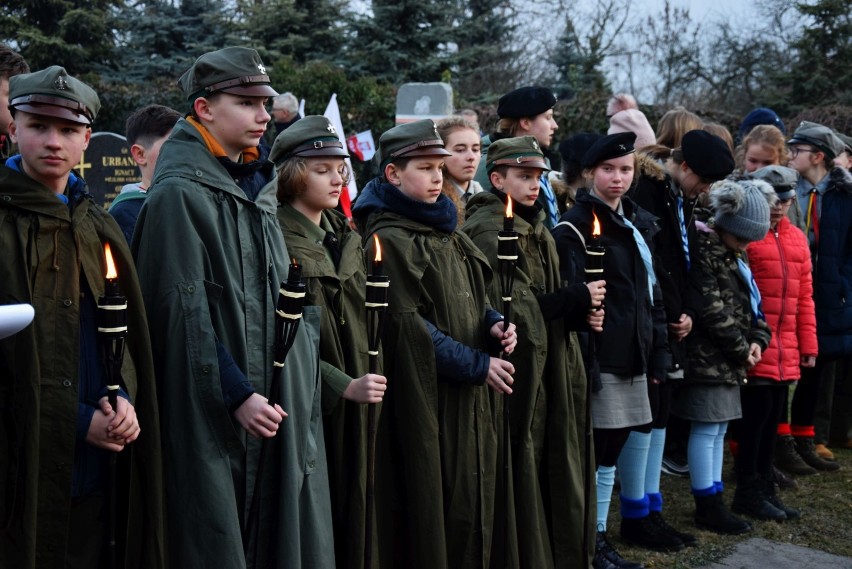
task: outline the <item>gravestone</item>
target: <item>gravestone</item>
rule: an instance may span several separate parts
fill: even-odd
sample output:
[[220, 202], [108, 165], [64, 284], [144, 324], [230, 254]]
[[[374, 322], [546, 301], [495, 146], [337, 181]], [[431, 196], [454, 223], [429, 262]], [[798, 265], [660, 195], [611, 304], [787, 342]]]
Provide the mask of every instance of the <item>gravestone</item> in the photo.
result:
[[77, 171], [86, 182], [89, 190], [97, 203], [106, 208], [121, 190], [124, 185], [140, 181], [141, 175], [138, 167], [132, 157], [125, 137], [115, 133], [107, 132], [98, 132], [92, 134], [89, 144], [76, 168]]
[[447, 83], [435, 82], [433, 83], [406, 83], [401, 86], [396, 96], [396, 125], [402, 124], [430, 118], [435, 121], [454, 114], [452, 87]]

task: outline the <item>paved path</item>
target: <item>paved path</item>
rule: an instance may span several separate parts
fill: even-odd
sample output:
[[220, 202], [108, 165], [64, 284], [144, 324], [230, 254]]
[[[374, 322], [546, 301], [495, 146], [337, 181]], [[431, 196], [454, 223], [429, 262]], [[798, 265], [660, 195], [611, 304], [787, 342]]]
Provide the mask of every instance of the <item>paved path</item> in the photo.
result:
[[852, 569], [852, 558], [834, 555], [819, 550], [783, 543], [775, 542], [761, 538], [752, 538], [739, 543], [732, 554], [719, 562], [704, 566], [700, 569], [802, 569], [815, 568]]

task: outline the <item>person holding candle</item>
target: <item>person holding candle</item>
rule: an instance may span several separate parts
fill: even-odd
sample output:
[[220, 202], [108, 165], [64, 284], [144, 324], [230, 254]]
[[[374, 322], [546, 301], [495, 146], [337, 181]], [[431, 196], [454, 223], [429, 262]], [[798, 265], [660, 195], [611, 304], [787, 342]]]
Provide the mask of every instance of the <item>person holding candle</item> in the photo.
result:
[[[35, 308], [35, 322], [14, 337], [0, 340], [0, 481], [0, 510], [4, 520], [0, 533], [0, 566], [27, 569], [42, 567], [88, 568], [105, 566], [108, 534], [116, 537], [121, 568], [164, 568], [163, 493], [157, 398], [147, 326], [136, 271], [119, 225], [91, 198], [84, 181], [73, 172], [87, 146], [101, 102], [93, 89], [55, 65], [38, 72], [13, 76], [9, 79], [10, 135], [21, 151], [0, 165], [0, 304], [27, 302]], [[127, 298], [127, 343], [120, 376], [123, 389], [112, 407], [108, 401], [105, 363], [99, 348], [97, 306], [107, 287], [105, 247], [110, 245], [118, 276], [113, 279], [113, 292]], [[108, 463], [110, 453], [118, 453], [120, 476], [115, 480], [116, 504], [108, 504]], [[114, 505], [120, 514], [111, 530], [106, 526], [107, 512]]]
[[[514, 514], [519, 558], [511, 567], [587, 567], [592, 560], [583, 556], [583, 507], [592, 497], [584, 495], [584, 478], [595, 473], [583, 465], [583, 438], [586, 378], [576, 336], [570, 329], [587, 320], [597, 328], [603, 321], [603, 310], [589, 311], [594, 306], [600, 306], [605, 294], [605, 282], [576, 283], [561, 287], [555, 242], [543, 223], [544, 213], [537, 201], [540, 178], [548, 169], [536, 138], [528, 136], [496, 140], [489, 149], [487, 167], [491, 182], [490, 190], [473, 197], [468, 203], [468, 218], [463, 229], [486, 256], [495, 272], [500, 270], [498, 255], [498, 235], [505, 220], [507, 202], [511, 198], [514, 230], [518, 233], [518, 253], [512, 297], [512, 320], [518, 328], [518, 347], [511, 358], [516, 368], [514, 393], [509, 397]], [[491, 298], [502, 296], [497, 278], [492, 281]]]
[[[585, 154], [582, 163], [590, 188], [578, 192], [576, 205], [565, 213], [554, 232], [563, 280], [573, 283], [586, 281], [587, 246], [598, 245], [605, 247], [603, 266], [607, 290], [604, 329], [592, 338], [584, 354], [593, 384], [591, 402], [595, 457], [597, 469], [598, 531], [594, 567], [639, 567], [622, 558], [606, 538], [606, 523], [617, 461], [632, 429], [650, 433], [652, 418], [647, 381], [665, 377], [670, 364], [666, 333], [666, 321], [652, 258], [654, 236], [658, 230], [656, 218], [625, 196], [634, 179], [636, 160], [633, 144], [635, 133], [609, 134], [597, 140]], [[644, 526], [661, 548], [676, 549], [683, 547], [682, 541], [649, 524], [649, 499], [645, 491], [644, 476], [648, 447], [639, 446], [631, 453], [630, 466], [622, 465], [622, 516], [629, 526]], [[600, 236], [592, 235], [595, 219], [600, 225]]]
[[465, 234], [456, 231], [457, 215], [453, 204], [442, 192], [442, 164], [448, 154], [432, 120], [423, 120], [395, 127], [381, 135], [377, 157], [383, 175], [367, 184], [352, 210], [369, 241], [377, 233], [381, 242], [384, 269], [391, 283], [383, 349], [394, 357], [384, 360], [389, 387], [383, 406], [378, 432], [376, 485], [377, 530], [383, 566], [395, 555], [395, 563], [414, 568], [483, 567], [489, 564], [493, 526], [498, 434], [501, 428], [499, 401], [493, 401], [488, 388], [498, 393], [510, 393], [514, 365], [495, 356], [502, 350], [511, 353], [517, 341], [513, 324], [504, 330], [502, 315], [489, 307], [487, 288], [492, 273], [487, 260]]
[[[318, 351], [319, 307], [306, 306], [280, 378], [281, 405], [269, 405], [275, 335], [275, 309], [281, 282], [287, 280], [289, 257], [276, 216], [277, 205], [274, 166], [260, 142], [270, 118], [265, 105], [274, 94], [264, 64], [254, 49], [230, 47], [201, 55], [179, 80], [189, 111], [162, 146], [154, 178], [138, 220], [132, 245], [137, 260], [150, 323], [159, 384], [161, 417], [168, 436], [163, 439], [168, 495], [169, 557], [171, 566], [202, 569], [216, 564], [238, 569], [248, 566], [334, 567], [331, 512], [321, 412], [321, 389]], [[274, 438], [269, 448], [258, 501], [253, 499], [262, 438]], [[265, 515], [258, 520], [249, 505], [259, 503]]]
[[289, 253], [299, 260], [307, 287], [305, 304], [323, 307], [320, 328], [320, 351], [323, 386], [324, 429], [328, 454], [337, 567], [361, 567], [364, 558], [365, 478], [366, 418], [366, 403], [380, 403], [387, 386], [385, 376], [368, 373], [368, 342], [364, 310], [366, 279], [364, 256], [360, 237], [350, 229], [344, 216], [335, 210], [349, 175], [344, 159], [348, 154], [327, 118], [320, 116], [307, 116], [277, 135], [269, 157], [276, 164], [279, 207], [277, 215]]

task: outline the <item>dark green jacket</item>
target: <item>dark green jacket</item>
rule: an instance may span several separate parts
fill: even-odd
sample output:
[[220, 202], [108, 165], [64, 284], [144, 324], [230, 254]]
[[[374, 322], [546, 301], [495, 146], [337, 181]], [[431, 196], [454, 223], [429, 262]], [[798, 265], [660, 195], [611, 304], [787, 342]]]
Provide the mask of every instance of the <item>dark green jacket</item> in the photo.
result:
[[133, 244], [150, 321], [160, 399], [168, 495], [169, 555], [173, 567], [205, 569], [213, 565], [238, 569], [248, 566], [291, 567], [332, 567], [330, 506], [321, 416], [318, 348], [319, 309], [308, 306], [282, 375], [282, 406], [289, 415], [280, 425], [264, 477], [261, 534], [249, 537], [251, 554], [245, 560], [242, 534], [254, 489], [259, 440], [249, 438], [225, 406], [219, 376], [216, 339], [222, 343], [258, 394], [268, 395], [273, 366], [274, 310], [280, 283], [286, 276], [289, 259], [276, 217], [275, 180], [262, 189], [255, 202], [250, 200], [207, 149], [195, 128], [182, 119], [162, 148], [153, 183], [139, 218]]
[[383, 566], [390, 562], [390, 550], [396, 549], [397, 561], [409, 568], [488, 568], [492, 538], [497, 460], [497, 433], [500, 427], [500, 409], [493, 408], [488, 386], [438, 380], [433, 343], [423, 319], [454, 339], [476, 349], [484, 349], [487, 331], [483, 323], [487, 305], [487, 288], [491, 273], [486, 259], [464, 233], [445, 233], [391, 212], [381, 211], [368, 216], [365, 239], [376, 233], [381, 241], [385, 271], [390, 276], [389, 309], [383, 342], [385, 370], [389, 386], [383, 404], [377, 448], [377, 518]]
[[117, 535], [128, 568], [164, 568], [163, 491], [156, 395], [147, 326], [138, 281], [125, 239], [113, 219], [86, 194], [70, 209], [47, 188], [24, 175], [3, 166], [0, 173], [0, 304], [29, 303], [35, 307], [35, 323], [16, 335], [0, 341], [0, 525], [0, 567], [31, 569], [35, 567], [63, 567], [67, 541], [78, 408], [78, 376], [81, 282], [84, 278], [95, 297], [103, 296], [105, 272], [104, 243], [109, 242], [117, 265], [121, 290], [128, 300], [128, 336], [122, 378], [137, 414], [141, 428], [140, 438], [120, 454], [119, 513], [129, 507], [129, 515], [121, 517]]
[[[303, 224], [311, 222], [287, 203], [278, 207], [278, 218], [289, 253], [302, 265], [307, 287], [306, 304], [321, 307], [320, 334], [320, 354], [323, 364], [323, 385], [324, 429], [328, 459], [337, 564], [339, 568], [362, 568], [364, 559], [364, 539], [366, 475], [366, 406], [345, 400], [340, 396], [352, 379], [367, 374], [369, 367], [367, 329], [365, 313], [366, 274], [360, 236], [348, 228], [345, 218], [335, 211], [323, 212], [323, 224], [330, 227], [339, 240], [341, 255], [339, 266], [335, 267], [322, 243], [310, 236]], [[374, 554], [374, 567], [378, 560]]]
[[[523, 567], [585, 567], [591, 559], [583, 556], [583, 512], [586, 503], [594, 503], [591, 497], [584, 496], [584, 477], [594, 476], [594, 464], [584, 464], [584, 429], [586, 397], [586, 376], [575, 333], [566, 333], [564, 319], [543, 316], [537, 297], [560, 289], [558, 259], [553, 238], [543, 224], [544, 213], [540, 212], [532, 225], [516, 214], [513, 225], [518, 234], [518, 260], [514, 273], [511, 320], [517, 326], [518, 344], [511, 358], [515, 368], [513, 394], [509, 396], [515, 516], [519, 557], [510, 566]], [[467, 206], [468, 217], [463, 229], [488, 258], [495, 274], [490, 291], [491, 298], [501, 298], [497, 253], [498, 233], [502, 229], [505, 206], [497, 196], [489, 191], [472, 197]]]

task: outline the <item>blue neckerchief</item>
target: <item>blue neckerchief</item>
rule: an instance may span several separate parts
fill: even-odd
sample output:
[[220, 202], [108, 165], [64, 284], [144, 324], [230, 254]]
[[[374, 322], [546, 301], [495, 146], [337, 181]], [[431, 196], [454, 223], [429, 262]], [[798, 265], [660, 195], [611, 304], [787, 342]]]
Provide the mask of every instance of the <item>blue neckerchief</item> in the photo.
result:
[[677, 196], [678, 217], [680, 225], [681, 239], [685, 257], [686, 267], [689, 271], [691, 264], [689, 249], [688, 239], [683, 206], [684, 201], [682, 195]]
[[650, 250], [639, 230], [628, 220], [626, 216], [621, 216], [627, 227], [631, 229], [633, 233], [633, 237], [639, 250], [641, 256], [646, 269], [649, 292], [649, 296], [652, 303], [654, 298], [653, 291], [653, 287], [656, 282], [656, 278], [653, 266], [652, 257]]
[[737, 256], [738, 271], [749, 287], [751, 311], [754, 325], [758, 319], [765, 320], [765, 316], [762, 310], [761, 301], [761, 296], [759, 290], [749, 266], [743, 261], [741, 257]]
[[447, 233], [453, 232], [457, 224], [457, 211], [453, 202], [445, 194], [440, 194], [438, 199], [434, 204], [411, 199], [390, 183], [385, 182], [380, 185], [384, 204], [388, 210]]
[[558, 224], [560, 214], [554, 192], [547, 177], [546, 173], [543, 173], [540, 180], [541, 189], [546, 199], [547, 209], [547, 226], [550, 230]]
[[[7, 158], [5, 162], [5, 166], [22, 174], [26, 175], [21, 166], [22, 160], [22, 156], [19, 154]], [[77, 186], [80, 181], [72, 170], [69, 175], [68, 185], [72, 188], [77, 188]], [[69, 204], [69, 200], [67, 196], [63, 194], [54, 194], [62, 202], [67, 205]]]

